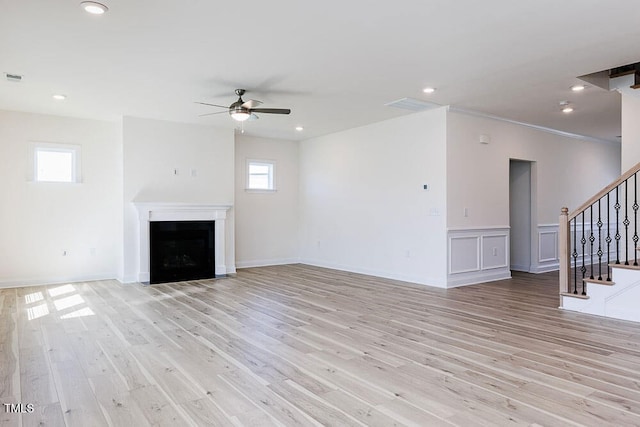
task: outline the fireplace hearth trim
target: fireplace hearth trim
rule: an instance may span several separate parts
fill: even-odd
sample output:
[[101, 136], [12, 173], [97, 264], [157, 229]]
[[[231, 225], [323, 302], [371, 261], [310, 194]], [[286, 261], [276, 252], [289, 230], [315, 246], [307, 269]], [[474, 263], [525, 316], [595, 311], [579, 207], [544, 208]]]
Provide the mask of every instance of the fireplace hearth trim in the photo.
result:
[[227, 274], [225, 243], [225, 223], [227, 212], [232, 206], [226, 205], [193, 204], [181, 203], [163, 203], [133, 202], [139, 214], [139, 225], [138, 229], [139, 239], [139, 264], [138, 281], [142, 283], [150, 283], [150, 254], [149, 223], [155, 221], [214, 221], [214, 233], [215, 277], [221, 277]]

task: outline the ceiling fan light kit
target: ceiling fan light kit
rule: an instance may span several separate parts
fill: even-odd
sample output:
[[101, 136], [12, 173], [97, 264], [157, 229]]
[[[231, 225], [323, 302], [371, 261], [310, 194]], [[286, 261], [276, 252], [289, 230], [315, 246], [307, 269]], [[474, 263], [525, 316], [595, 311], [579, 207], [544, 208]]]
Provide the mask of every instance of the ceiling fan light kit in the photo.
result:
[[240, 110], [237, 111], [233, 110], [235, 111], [230, 111], [229, 113], [233, 119], [240, 122], [245, 121], [249, 119], [251, 115], [247, 112]]

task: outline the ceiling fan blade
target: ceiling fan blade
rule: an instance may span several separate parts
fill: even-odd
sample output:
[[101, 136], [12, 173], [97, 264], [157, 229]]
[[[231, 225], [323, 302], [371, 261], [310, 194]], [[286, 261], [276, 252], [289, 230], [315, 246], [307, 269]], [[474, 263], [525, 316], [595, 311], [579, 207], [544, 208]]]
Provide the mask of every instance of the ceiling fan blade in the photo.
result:
[[251, 112], [259, 113], [280, 114], [290, 114], [291, 110], [289, 109], [268, 108], [253, 108], [252, 107]]
[[195, 102], [193, 103], [204, 105], [217, 107], [222, 108], [228, 109], [229, 108], [228, 106], [224, 106], [220, 105], [207, 103], [201, 102]]
[[250, 117], [249, 117], [248, 121], [252, 121], [257, 120], [260, 118], [255, 114], [251, 113]]
[[223, 114], [228, 113], [228, 111], [221, 111], [217, 112], [213, 112], [211, 113], [200, 114], [199, 117], [208, 116], [212, 115]]
[[252, 109], [262, 104], [262, 102], [257, 100], [248, 100], [241, 105], [242, 107], [248, 109]]

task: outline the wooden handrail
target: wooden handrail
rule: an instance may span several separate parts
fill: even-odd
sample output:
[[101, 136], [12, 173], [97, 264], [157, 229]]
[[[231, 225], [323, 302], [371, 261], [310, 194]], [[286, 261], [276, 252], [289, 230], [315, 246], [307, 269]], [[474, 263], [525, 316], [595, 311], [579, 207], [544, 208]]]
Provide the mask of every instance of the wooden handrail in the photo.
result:
[[615, 181], [604, 188], [572, 212], [568, 217], [568, 221], [570, 221], [576, 217], [586, 209], [593, 204], [598, 200], [614, 189], [636, 173], [640, 171], [640, 163], [638, 163], [622, 175]]

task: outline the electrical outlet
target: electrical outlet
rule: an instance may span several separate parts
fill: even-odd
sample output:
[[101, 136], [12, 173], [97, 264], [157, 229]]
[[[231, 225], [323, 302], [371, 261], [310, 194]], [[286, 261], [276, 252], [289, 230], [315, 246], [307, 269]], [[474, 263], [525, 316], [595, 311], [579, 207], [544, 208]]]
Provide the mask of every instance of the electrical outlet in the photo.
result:
[[69, 254], [68, 250], [62, 250], [62, 256], [68, 256]]

